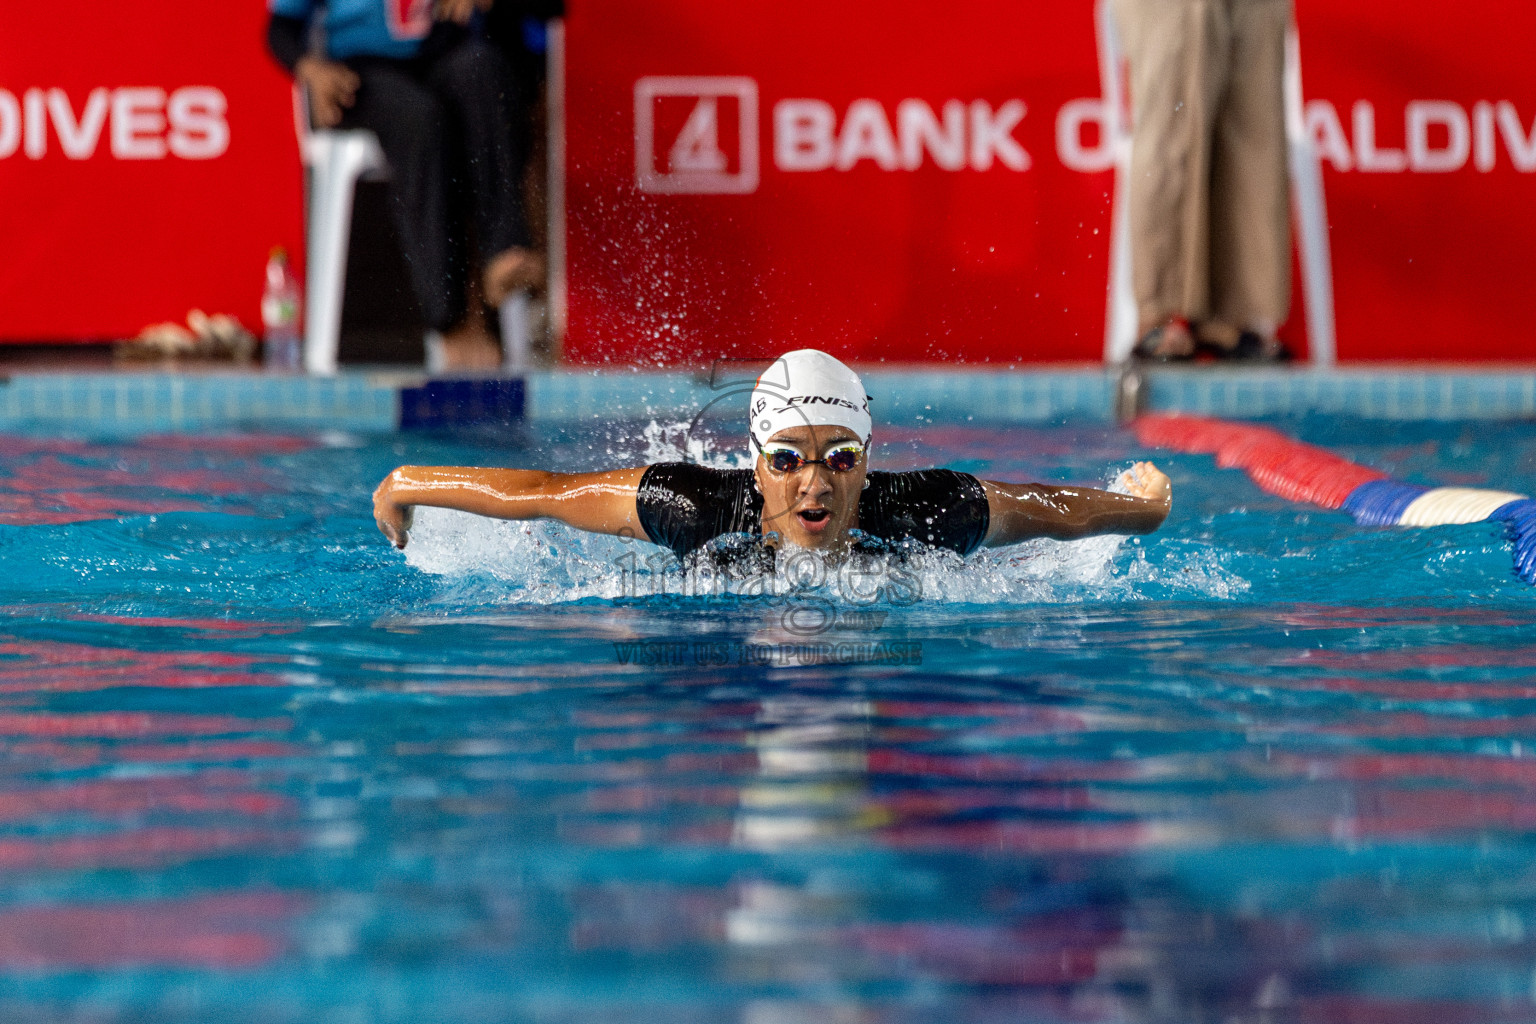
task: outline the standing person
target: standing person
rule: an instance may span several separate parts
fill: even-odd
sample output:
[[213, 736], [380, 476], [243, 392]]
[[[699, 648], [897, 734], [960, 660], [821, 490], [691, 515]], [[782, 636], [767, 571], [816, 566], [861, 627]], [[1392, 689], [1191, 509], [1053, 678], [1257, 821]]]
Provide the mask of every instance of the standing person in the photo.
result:
[[[542, 263], [531, 249], [521, 193], [522, 162], [511, 132], [507, 100], [514, 86], [503, 55], [469, 27], [492, 0], [274, 0], [272, 0], [267, 40], [273, 54], [306, 90], [315, 127], [368, 128], [377, 135], [391, 170], [392, 207], [410, 269], [413, 288], [428, 327], [443, 336], [442, 361], [447, 368], [490, 368], [500, 364], [500, 352], [467, 302], [469, 262], [465, 220], [472, 220], [481, 268], [498, 267], [502, 278], [519, 279], [509, 265], [523, 266], [529, 276], [541, 273]], [[309, 53], [309, 25], [323, 7], [324, 54]]]
[[513, 87], [508, 96], [513, 140], [525, 168], [520, 184], [529, 219], [529, 233], [537, 260], [532, 262], [520, 251], [488, 265], [483, 278], [487, 303], [498, 307], [513, 290], [544, 284], [545, 269], [544, 256], [548, 241], [541, 229], [546, 211], [546, 188], [544, 136], [547, 112], [544, 101], [549, 20], [564, 17], [564, 0], [498, 0], [485, 16], [485, 36], [502, 51], [510, 70]]
[[1135, 356], [1155, 360], [1187, 360], [1205, 350], [1221, 359], [1275, 360], [1289, 357], [1274, 335], [1290, 305], [1289, 197], [1283, 91], [1286, 34], [1291, 18], [1291, 0], [1114, 0], [1114, 13], [1129, 55], [1134, 127], [1129, 200], [1134, 284], [1140, 326]]

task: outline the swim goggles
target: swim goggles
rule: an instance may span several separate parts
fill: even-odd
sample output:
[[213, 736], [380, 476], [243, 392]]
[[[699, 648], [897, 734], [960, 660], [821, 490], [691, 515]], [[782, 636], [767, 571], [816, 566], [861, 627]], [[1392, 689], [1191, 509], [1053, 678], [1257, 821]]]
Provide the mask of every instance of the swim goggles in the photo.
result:
[[794, 448], [771, 442], [765, 447], [752, 437], [752, 441], [772, 472], [783, 474], [792, 473], [808, 465], [824, 465], [834, 473], [850, 472], [856, 468], [865, 450], [865, 446], [855, 441], [844, 442], [834, 447], [821, 459], [807, 459]]

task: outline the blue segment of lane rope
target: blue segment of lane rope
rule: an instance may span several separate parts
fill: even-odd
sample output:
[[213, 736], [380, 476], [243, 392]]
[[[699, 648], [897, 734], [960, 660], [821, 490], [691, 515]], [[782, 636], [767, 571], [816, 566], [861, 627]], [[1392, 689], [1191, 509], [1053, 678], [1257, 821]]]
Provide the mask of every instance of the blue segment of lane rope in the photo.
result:
[[1514, 547], [1515, 571], [1519, 577], [1529, 583], [1536, 584], [1536, 501], [1523, 497], [1499, 507], [1489, 518], [1504, 523], [1506, 535]]

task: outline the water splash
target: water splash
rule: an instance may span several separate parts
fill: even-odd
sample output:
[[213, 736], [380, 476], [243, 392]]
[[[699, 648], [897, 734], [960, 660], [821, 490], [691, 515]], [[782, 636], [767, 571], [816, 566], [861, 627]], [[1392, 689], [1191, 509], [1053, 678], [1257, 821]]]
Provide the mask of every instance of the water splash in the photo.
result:
[[660, 422], [652, 420], [641, 430], [645, 445], [644, 464], [672, 461], [685, 461], [714, 468], [729, 469], [752, 468], [753, 459], [744, 446], [721, 452], [717, 438], [710, 434], [695, 431], [689, 422]]
[[[1247, 591], [1250, 584], [1228, 568], [1220, 551], [1205, 545], [1154, 540], [1155, 557], [1149, 557], [1147, 544], [1111, 534], [1072, 542], [1039, 540], [960, 557], [952, 552], [921, 549], [866, 555], [844, 562], [831, 562], [814, 552], [786, 548], [773, 572], [720, 572], [705, 559], [681, 566], [664, 550], [648, 543], [582, 533], [555, 522], [501, 522], [441, 509], [419, 508], [406, 556], [409, 564], [444, 581], [436, 603], [449, 606], [497, 604], [549, 604], [591, 600], [675, 598], [815, 601], [819, 607], [888, 607], [918, 604], [998, 605], [1183, 598], [1230, 599]], [[744, 462], [745, 454], [718, 452], [712, 439], [691, 434], [686, 424], [651, 422], [644, 431], [647, 461], [682, 459], [725, 468]]]

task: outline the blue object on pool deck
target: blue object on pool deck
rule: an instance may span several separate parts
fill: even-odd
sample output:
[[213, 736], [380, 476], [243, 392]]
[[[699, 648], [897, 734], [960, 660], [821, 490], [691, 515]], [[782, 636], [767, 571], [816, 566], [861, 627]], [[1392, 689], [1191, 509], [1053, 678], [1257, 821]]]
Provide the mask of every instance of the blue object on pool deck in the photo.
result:
[[400, 394], [400, 428], [404, 430], [507, 424], [524, 418], [525, 388], [523, 379], [509, 379], [468, 379], [430, 380], [418, 386], [402, 388]]

